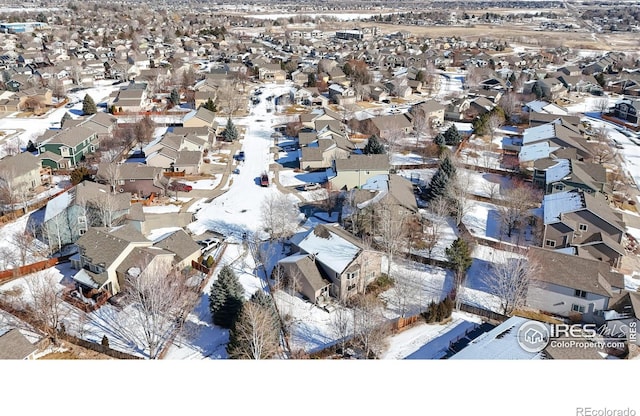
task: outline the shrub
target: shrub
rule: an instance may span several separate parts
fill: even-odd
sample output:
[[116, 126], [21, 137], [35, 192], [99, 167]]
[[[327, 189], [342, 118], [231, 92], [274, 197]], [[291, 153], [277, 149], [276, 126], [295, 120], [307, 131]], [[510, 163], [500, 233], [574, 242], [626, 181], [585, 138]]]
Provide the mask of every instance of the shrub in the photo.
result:
[[367, 292], [372, 294], [376, 296], [381, 293], [390, 288], [394, 286], [394, 279], [386, 274], [382, 273], [376, 279], [367, 286]]

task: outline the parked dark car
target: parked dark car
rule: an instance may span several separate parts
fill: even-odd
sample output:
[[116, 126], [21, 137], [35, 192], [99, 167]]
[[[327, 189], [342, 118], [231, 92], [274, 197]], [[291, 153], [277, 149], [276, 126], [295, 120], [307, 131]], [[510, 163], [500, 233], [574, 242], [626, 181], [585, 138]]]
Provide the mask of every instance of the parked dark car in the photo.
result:
[[188, 192], [192, 190], [192, 186], [181, 182], [171, 182], [169, 185], [168, 189], [172, 191], [177, 191]]
[[269, 185], [269, 177], [267, 173], [263, 173], [261, 176], [260, 183], [260, 185], [264, 187], [268, 187]]
[[245, 159], [245, 152], [243, 151], [241, 151], [235, 156], [236, 160], [240, 161], [244, 161]]

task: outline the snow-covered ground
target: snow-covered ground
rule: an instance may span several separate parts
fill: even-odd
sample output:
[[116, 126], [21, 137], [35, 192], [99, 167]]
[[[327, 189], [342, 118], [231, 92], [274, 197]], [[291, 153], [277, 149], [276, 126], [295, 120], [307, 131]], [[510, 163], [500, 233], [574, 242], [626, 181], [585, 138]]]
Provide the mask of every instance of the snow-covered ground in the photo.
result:
[[180, 212], [181, 206], [176, 204], [171, 204], [167, 205], [160, 205], [144, 206], [143, 209], [144, 213], [151, 214], [173, 213]]
[[477, 237], [489, 240], [508, 242], [513, 244], [528, 245], [533, 243], [534, 239], [531, 227], [526, 227], [522, 233], [514, 231], [510, 237], [501, 232], [501, 220], [498, 207], [493, 204], [485, 202], [473, 201], [471, 208], [468, 213], [464, 216], [463, 221], [471, 234]]
[[211, 179], [205, 179], [193, 181], [179, 181], [191, 186], [195, 190], [212, 190], [218, 187], [222, 179], [223, 175], [217, 174]]

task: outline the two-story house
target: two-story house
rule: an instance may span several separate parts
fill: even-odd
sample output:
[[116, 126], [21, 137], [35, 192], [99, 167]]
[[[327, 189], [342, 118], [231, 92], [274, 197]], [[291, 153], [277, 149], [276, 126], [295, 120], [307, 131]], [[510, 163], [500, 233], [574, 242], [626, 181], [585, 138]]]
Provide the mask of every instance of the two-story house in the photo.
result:
[[610, 265], [605, 262], [564, 253], [560, 251], [534, 247], [530, 247], [530, 258], [540, 266], [540, 270], [528, 289], [526, 302], [527, 306], [548, 313], [565, 317], [579, 314], [584, 322], [592, 322], [606, 310], [610, 308], [612, 299], [617, 299], [624, 287], [623, 275], [611, 271]]
[[[279, 262], [285, 273], [289, 274], [289, 280], [299, 280], [302, 294], [316, 302], [329, 295], [341, 300], [345, 300], [364, 291], [365, 287], [381, 272], [381, 254], [365, 248], [360, 241], [336, 224], [332, 225], [318, 225], [313, 229], [294, 235], [291, 240], [296, 254]], [[293, 272], [298, 275], [292, 276]]]
[[625, 250], [621, 243], [625, 230], [625, 225], [620, 214], [611, 209], [602, 194], [590, 194], [579, 189], [545, 195], [542, 206], [544, 213], [544, 235], [542, 241], [545, 248], [571, 252], [581, 257], [607, 262], [614, 267], [618, 267]]
[[389, 174], [390, 165], [388, 155], [384, 154], [373, 154], [369, 155], [357, 154], [351, 154], [348, 158], [342, 159], [336, 159], [332, 169], [329, 169], [327, 173], [331, 187], [336, 190], [341, 189], [349, 190], [355, 187], [361, 188], [373, 176]]
[[84, 181], [49, 201], [45, 208], [43, 227], [44, 234], [50, 247], [57, 250], [65, 245], [73, 243], [91, 227], [96, 226], [112, 226], [120, 224], [128, 213], [131, 205], [131, 193], [112, 193], [109, 186], [87, 181]]
[[87, 154], [95, 151], [98, 147], [98, 136], [96, 131], [90, 129], [82, 126], [77, 126], [58, 131], [53, 131], [41, 137], [38, 144], [39, 158], [43, 166], [47, 166], [53, 169], [69, 169], [75, 167]]
[[18, 190], [26, 187], [26, 190], [33, 189], [41, 185], [41, 168], [39, 159], [29, 152], [24, 152], [13, 156], [6, 156], [0, 160], [0, 181], [5, 181], [5, 184], [9, 189]]
[[120, 164], [110, 163], [100, 163], [96, 176], [99, 182], [110, 184], [117, 193], [129, 192], [141, 198], [146, 198], [152, 194], [159, 195], [164, 195], [165, 191], [166, 180], [162, 173], [162, 168], [154, 167], [141, 164], [127, 163]]
[[544, 190], [545, 193], [554, 193], [567, 191], [575, 189], [581, 189], [588, 193], [607, 193], [608, 189], [607, 183], [606, 170], [601, 164], [582, 162], [574, 159], [548, 158], [543, 158], [535, 161], [533, 167], [534, 167], [533, 182]]

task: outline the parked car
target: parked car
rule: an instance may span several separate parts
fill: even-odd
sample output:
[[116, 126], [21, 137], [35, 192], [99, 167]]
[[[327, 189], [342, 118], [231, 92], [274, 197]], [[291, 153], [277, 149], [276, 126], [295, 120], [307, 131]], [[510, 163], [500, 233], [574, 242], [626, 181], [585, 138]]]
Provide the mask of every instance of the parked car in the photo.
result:
[[201, 252], [204, 253], [207, 251], [217, 248], [220, 243], [220, 240], [215, 238], [209, 238], [202, 240], [196, 242], [201, 246]]
[[181, 182], [171, 182], [169, 185], [168, 189], [172, 191], [176, 191], [189, 192], [193, 189], [192, 186]]
[[306, 191], [316, 190], [321, 188], [321, 185], [318, 183], [308, 183], [303, 186], [303, 189]]
[[243, 151], [239, 151], [239, 153], [235, 156], [236, 160], [240, 161], [244, 161], [245, 159], [245, 152]]
[[267, 173], [263, 173], [261, 176], [260, 181], [260, 185], [264, 187], [268, 187], [269, 185], [269, 177]]
[[240, 170], [237, 168], [233, 170], [232, 173], [235, 174], [240, 174]]

